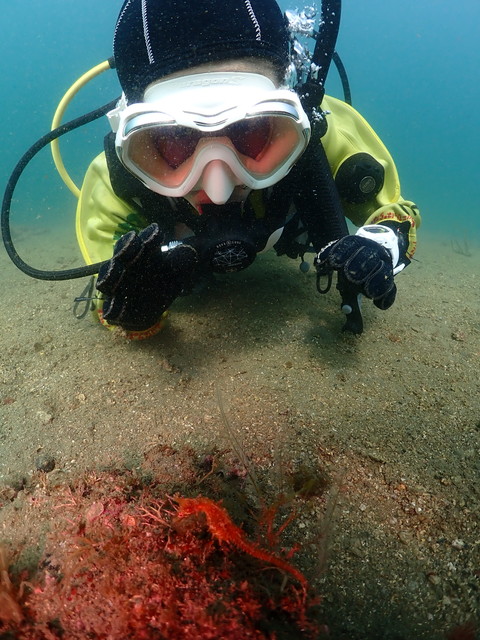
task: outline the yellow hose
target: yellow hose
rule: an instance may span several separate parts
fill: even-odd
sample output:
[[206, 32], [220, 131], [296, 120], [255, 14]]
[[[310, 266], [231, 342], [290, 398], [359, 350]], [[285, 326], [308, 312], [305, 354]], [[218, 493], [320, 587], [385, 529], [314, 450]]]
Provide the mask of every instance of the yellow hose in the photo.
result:
[[[67, 91], [61, 100], [55, 112], [52, 122], [51, 128], [52, 130], [60, 126], [64, 114], [73, 97], [77, 94], [80, 89], [92, 79], [101, 73], [111, 68], [108, 59], [92, 68], [80, 77]], [[59, 145], [59, 140], [56, 139], [51, 142], [51, 149], [54, 162], [57, 170], [64, 183], [68, 187], [75, 197], [79, 198], [80, 190], [71, 178], [66, 169], [61, 156]]]

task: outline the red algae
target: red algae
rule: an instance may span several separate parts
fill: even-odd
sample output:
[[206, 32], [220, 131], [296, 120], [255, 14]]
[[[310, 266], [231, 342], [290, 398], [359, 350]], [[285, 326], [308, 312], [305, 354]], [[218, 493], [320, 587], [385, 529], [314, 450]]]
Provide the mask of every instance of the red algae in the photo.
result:
[[318, 638], [319, 628], [314, 616], [314, 599], [308, 596], [306, 579], [295, 567], [274, 552], [249, 541], [243, 530], [235, 524], [221, 504], [207, 498], [155, 497], [144, 488], [133, 491], [112, 474], [94, 478], [96, 487], [102, 484], [101, 493], [88, 486], [70, 492], [68, 504], [59, 495], [56, 514], [66, 511], [66, 525], [52, 530], [39, 570], [22, 593], [11, 581], [4, 561], [1, 595], [11, 605], [8, 609], [0, 607], [0, 635], [18, 640], [95, 639], [124, 640], [144, 640], [192, 638], [211, 640], [227, 637], [231, 640], [306, 638]]

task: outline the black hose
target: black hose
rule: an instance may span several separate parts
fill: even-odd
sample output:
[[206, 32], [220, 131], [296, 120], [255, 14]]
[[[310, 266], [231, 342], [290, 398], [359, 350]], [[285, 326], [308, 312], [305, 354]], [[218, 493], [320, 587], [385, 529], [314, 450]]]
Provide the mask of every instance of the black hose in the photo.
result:
[[351, 91], [347, 73], [344, 65], [338, 53], [335, 51], [332, 57], [334, 63], [337, 69], [341, 82], [344, 95], [344, 100], [347, 104], [352, 105]]
[[341, 0], [324, 0], [322, 4], [322, 13], [321, 17], [322, 23], [320, 28], [312, 58], [312, 62], [320, 67], [318, 71], [317, 82], [324, 87], [334, 53], [340, 24], [341, 14]]
[[312, 63], [307, 79], [300, 91], [300, 96], [305, 109], [309, 115], [320, 105], [324, 97], [326, 80], [334, 53], [340, 24], [341, 12], [341, 0], [323, 0], [322, 4], [321, 21], [321, 25], [318, 33], [316, 36], [316, 42], [311, 61]]
[[89, 275], [96, 274], [103, 263], [97, 263], [73, 269], [54, 271], [36, 269], [24, 262], [16, 250], [11, 237], [10, 220], [11, 205], [15, 188], [21, 175], [28, 164], [39, 151], [54, 140], [67, 133], [83, 125], [91, 122], [103, 116], [117, 105], [118, 98], [101, 107], [64, 124], [46, 134], [30, 147], [17, 164], [8, 180], [3, 199], [0, 224], [3, 241], [7, 253], [15, 265], [26, 274], [34, 278], [44, 280], [63, 280], [79, 278]]

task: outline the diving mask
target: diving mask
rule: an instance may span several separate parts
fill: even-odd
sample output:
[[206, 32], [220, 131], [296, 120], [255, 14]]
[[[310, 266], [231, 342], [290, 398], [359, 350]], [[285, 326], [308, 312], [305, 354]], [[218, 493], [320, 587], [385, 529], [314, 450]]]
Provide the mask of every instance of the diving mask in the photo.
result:
[[297, 95], [289, 89], [276, 89], [271, 79], [259, 74], [239, 72], [211, 72], [180, 77], [152, 84], [146, 91], [143, 102], [127, 105], [123, 98], [114, 110], [107, 114], [112, 128], [116, 135], [116, 152], [123, 165], [152, 191], [171, 197], [180, 197], [203, 189], [214, 204], [225, 204], [236, 186], [245, 186], [251, 189], [261, 189], [273, 185], [284, 177], [306, 148], [310, 137], [310, 124]]

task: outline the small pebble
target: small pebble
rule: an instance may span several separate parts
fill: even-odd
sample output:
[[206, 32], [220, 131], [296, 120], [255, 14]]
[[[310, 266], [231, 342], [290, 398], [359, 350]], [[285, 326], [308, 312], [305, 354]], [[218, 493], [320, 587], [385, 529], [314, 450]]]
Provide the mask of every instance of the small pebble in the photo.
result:
[[50, 414], [42, 410], [36, 412], [38, 413], [36, 414], [37, 418], [42, 425], [46, 425], [52, 422], [53, 418], [54, 417]]
[[456, 549], [463, 549], [465, 546], [465, 544], [463, 540], [459, 539], [456, 539], [452, 541], [452, 547], [454, 547]]
[[365, 556], [365, 550], [362, 546], [361, 542], [358, 540], [354, 540], [350, 548], [351, 553], [355, 556], [361, 558]]
[[411, 532], [405, 531], [400, 531], [398, 535], [399, 539], [402, 544], [409, 544], [412, 540], [413, 536]]
[[55, 467], [55, 460], [52, 455], [45, 454], [41, 454], [35, 458], [35, 466], [38, 471], [42, 471], [48, 473], [52, 471]]

